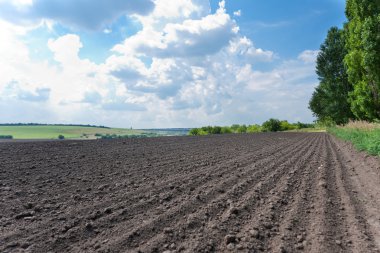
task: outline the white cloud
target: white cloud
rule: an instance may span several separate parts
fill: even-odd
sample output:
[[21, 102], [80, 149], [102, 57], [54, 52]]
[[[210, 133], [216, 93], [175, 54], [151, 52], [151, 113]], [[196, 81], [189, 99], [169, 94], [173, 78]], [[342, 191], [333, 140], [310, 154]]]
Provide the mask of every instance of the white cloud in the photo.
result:
[[[54, 64], [47, 60], [39, 60], [31, 59], [28, 47], [18, 36], [28, 34], [26, 28], [0, 20], [0, 91], [0, 106], [5, 109], [0, 112], [1, 121], [29, 121], [96, 124], [124, 127], [162, 127], [189, 127], [210, 124], [223, 124], [260, 122], [270, 117], [284, 118], [295, 121], [300, 114], [303, 120], [311, 120], [311, 113], [307, 111], [307, 100], [315, 84], [314, 63], [317, 51], [306, 50], [300, 54], [298, 58], [290, 61], [280, 61], [273, 51], [256, 47], [252, 40], [240, 34], [237, 23], [226, 11], [223, 0], [215, 13], [211, 13], [208, 1], [200, 0], [178, 0], [169, 5], [163, 0], [154, 0], [156, 8], [148, 15], [130, 14], [142, 24], [141, 30], [113, 47], [111, 54], [103, 63], [98, 64], [80, 57], [80, 50], [86, 47], [79, 34], [70, 33], [46, 41], [46, 47], [52, 52]], [[277, 66], [271, 69], [259, 71], [255, 69], [258, 61]], [[31, 107], [35, 111], [23, 117], [20, 113], [25, 106], [27, 113]]]
[[298, 58], [306, 63], [315, 63], [318, 55], [319, 54], [319, 50], [304, 50], [298, 57]]
[[255, 48], [251, 40], [245, 37], [240, 37], [230, 41], [230, 45], [228, 49], [231, 54], [235, 54], [239, 56], [244, 56], [263, 61], [272, 61], [275, 55], [272, 51], [266, 51], [260, 48]]
[[236, 10], [238, 11], [234, 11], [233, 14], [234, 16], [239, 17], [240, 17], [242, 13], [241, 14], [241, 10]]
[[103, 33], [108, 34], [112, 33], [112, 30], [111, 29], [107, 29], [107, 28], [103, 30]]
[[[175, 23], [166, 23], [162, 30], [157, 27], [152, 17], [160, 17], [164, 14], [157, 14], [156, 10], [152, 16], [147, 18], [150, 22], [143, 21], [144, 28], [134, 36], [128, 38], [121, 44], [116, 45], [113, 49], [116, 52], [128, 55], [145, 55], [151, 57], [186, 57], [201, 56], [215, 53], [227, 45], [231, 39], [237, 35], [238, 28], [236, 24], [226, 12], [223, 0], [215, 14], [210, 14], [199, 19], [187, 19], [190, 14], [199, 10], [195, 8], [190, 8], [189, 1], [182, 1], [185, 5], [179, 10], [188, 10], [182, 14], [182, 20], [179, 20]], [[169, 12], [163, 17], [174, 17], [178, 19], [176, 15], [181, 12]], [[168, 4], [161, 1], [156, 1], [156, 8], [158, 9]], [[179, 8], [177, 3], [176, 7]]]

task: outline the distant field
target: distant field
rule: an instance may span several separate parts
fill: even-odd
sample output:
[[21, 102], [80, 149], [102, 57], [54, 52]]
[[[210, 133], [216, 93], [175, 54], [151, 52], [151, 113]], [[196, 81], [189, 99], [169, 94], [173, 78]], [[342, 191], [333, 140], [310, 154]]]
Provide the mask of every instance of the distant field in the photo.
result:
[[108, 134], [125, 135], [138, 135], [146, 132], [142, 130], [136, 130], [117, 128], [101, 128], [95, 127], [75, 126], [39, 125], [37, 126], [0, 126], [0, 135], [12, 135], [14, 139], [57, 139], [59, 135], [63, 135], [67, 139], [94, 139], [96, 138], [95, 134], [100, 134], [104, 135]]

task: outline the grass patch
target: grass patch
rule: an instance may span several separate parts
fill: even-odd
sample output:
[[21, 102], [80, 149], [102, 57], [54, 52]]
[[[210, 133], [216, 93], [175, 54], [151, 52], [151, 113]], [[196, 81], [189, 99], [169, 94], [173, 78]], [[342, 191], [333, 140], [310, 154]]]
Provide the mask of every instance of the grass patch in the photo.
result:
[[328, 129], [328, 133], [329, 132], [341, 139], [352, 142], [357, 149], [361, 151], [365, 151], [372, 155], [380, 156], [380, 124], [369, 123], [361, 121], [358, 122], [351, 122], [345, 126], [341, 127], [333, 127]]

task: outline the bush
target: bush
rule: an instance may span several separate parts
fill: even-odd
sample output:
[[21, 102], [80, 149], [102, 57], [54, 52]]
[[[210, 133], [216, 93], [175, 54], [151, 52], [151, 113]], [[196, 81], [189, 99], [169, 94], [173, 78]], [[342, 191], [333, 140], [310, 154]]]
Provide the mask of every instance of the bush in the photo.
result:
[[189, 134], [195, 136], [199, 135], [200, 129], [196, 128], [194, 128], [190, 130]]
[[285, 131], [298, 129], [296, 128], [298, 127], [294, 124], [290, 124], [288, 121], [284, 120], [285, 121], [281, 121], [280, 126], [281, 124], [281, 131]]
[[211, 133], [212, 134], [221, 134], [222, 128], [219, 126], [214, 126], [213, 128], [212, 126]]
[[59, 135], [58, 138], [60, 140], [62, 140], [66, 138], [62, 135]]
[[280, 120], [271, 118], [267, 121], [263, 123], [262, 127], [264, 132], [276, 132], [281, 130], [281, 124]]
[[229, 134], [233, 132], [231, 128], [229, 127], [222, 127], [221, 132], [221, 134]]
[[240, 133], [246, 133], [247, 131], [247, 126], [246, 125], [242, 125], [238, 127], [237, 132]]
[[233, 124], [231, 127], [232, 132], [237, 133], [238, 129], [238, 128], [241, 126], [237, 124]]
[[255, 133], [262, 132], [262, 130], [261, 126], [256, 124], [257, 125], [252, 125], [248, 126], [247, 131], [249, 133]]

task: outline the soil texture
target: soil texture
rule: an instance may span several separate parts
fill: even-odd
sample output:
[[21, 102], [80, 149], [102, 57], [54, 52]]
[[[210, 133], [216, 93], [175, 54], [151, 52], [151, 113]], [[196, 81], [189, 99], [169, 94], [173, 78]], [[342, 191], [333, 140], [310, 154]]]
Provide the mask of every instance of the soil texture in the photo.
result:
[[196, 137], [173, 137], [114, 140], [36, 142], [0, 142], [0, 252], [225, 252], [380, 252], [380, 166], [379, 159], [355, 151], [350, 144], [344, 143], [325, 133], [262, 133]]

